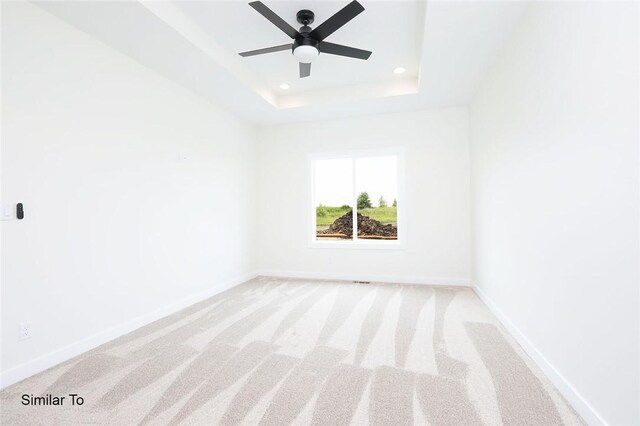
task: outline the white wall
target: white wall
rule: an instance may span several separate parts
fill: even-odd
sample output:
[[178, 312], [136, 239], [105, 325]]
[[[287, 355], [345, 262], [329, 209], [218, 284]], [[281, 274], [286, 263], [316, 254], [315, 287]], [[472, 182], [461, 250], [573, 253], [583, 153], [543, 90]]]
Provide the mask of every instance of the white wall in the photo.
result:
[[[26, 219], [2, 223], [2, 368], [4, 385], [47, 365], [177, 307], [236, 282], [255, 270], [253, 214], [255, 201], [255, 150], [253, 129], [156, 74], [28, 3], [3, 2], [2, 37], [3, 86], [2, 185], [4, 203], [24, 202]], [[34, 337], [28, 340], [17, 342], [18, 322], [31, 321]]]
[[[266, 127], [260, 130], [260, 234], [259, 266], [261, 271], [277, 275], [318, 276], [352, 279], [375, 279], [460, 284], [466, 284], [469, 278], [470, 246], [468, 127], [468, 116], [466, 108], [428, 111]], [[400, 204], [405, 214], [403, 224], [406, 238], [404, 250], [331, 249], [309, 248], [309, 155], [355, 150], [403, 147], [405, 158], [405, 195]]]
[[583, 416], [593, 424], [604, 421], [612, 425], [639, 424], [639, 284], [638, 85], [638, 3], [536, 3], [517, 31], [471, 107], [473, 222], [473, 274], [476, 284], [526, 343], [539, 352], [537, 358]]

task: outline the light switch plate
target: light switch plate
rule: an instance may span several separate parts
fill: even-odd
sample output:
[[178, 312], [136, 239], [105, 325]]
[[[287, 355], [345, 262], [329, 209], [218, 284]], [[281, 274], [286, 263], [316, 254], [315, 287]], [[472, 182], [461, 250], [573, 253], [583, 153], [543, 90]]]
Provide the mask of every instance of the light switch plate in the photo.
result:
[[16, 219], [16, 205], [12, 204], [2, 204], [2, 209], [0, 213], [0, 220], [5, 221], [12, 220]]

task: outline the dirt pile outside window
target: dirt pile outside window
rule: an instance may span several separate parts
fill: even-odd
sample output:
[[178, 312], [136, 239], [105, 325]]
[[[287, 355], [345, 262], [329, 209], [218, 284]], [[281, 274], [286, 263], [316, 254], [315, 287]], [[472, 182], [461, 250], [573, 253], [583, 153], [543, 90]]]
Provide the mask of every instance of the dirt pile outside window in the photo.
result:
[[[380, 222], [358, 213], [357, 215], [358, 225], [358, 237], [372, 237], [376, 236], [383, 237], [397, 237], [397, 227], [392, 224], [383, 224]], [[353, 215], [351, 210], [337, 219], [327, 229], [316, 232], [319, 234], [342, 234], [348, 237], [352, 237], [353, 227]]]

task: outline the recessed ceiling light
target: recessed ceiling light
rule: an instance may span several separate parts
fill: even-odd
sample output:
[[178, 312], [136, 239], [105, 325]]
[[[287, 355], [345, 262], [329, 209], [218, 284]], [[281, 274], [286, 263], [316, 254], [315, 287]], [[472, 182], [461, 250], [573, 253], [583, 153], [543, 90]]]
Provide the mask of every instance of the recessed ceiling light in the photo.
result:
[[284, 90], [288, 90], [290, 87], [290, 85], [285, 83], [284, 83], [280, 85], [280, 89]]
[[401, 74], [405, 72], [406, 70], [406, 69], [402, 67], [398, 67], [393, 70], [394, 75], [395, 74]]

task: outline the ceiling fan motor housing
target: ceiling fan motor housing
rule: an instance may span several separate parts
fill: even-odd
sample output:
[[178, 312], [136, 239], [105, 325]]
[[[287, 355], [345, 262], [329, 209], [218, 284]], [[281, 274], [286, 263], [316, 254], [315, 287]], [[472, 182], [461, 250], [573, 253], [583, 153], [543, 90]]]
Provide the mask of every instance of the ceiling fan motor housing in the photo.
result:
[[303, 37], [299, 38], [296, 38], [293, 43], [293, 50], [300, 46], [309, 46], [313, 47], [317, 49], [318, 48], [319, 42], [311, 38], [307, 37]]

